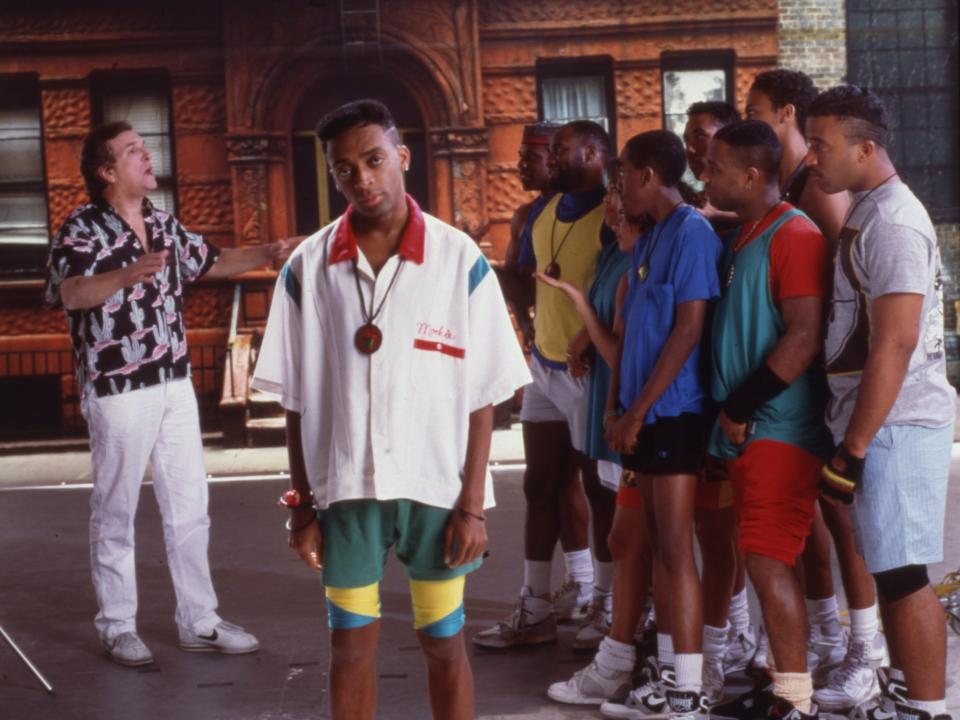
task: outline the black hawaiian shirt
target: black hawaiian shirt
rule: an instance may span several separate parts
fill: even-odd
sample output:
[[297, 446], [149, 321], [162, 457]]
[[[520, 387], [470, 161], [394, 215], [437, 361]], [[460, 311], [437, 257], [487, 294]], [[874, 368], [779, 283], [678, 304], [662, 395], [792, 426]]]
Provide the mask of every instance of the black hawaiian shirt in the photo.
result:
[[[166, 265], [152, 283], [141, 283], [120, 289], [98, 306], [66, 312], [76, 363], [78, 385], [85, 397], [91, 392], [99, 397], [126, 392], [190, 376], [190, 366], [183, 316], [183, 285], [199, 278], [211, 268], [219, 255], [219, 250], [198, 235], [187, 231], [173, 215], [155, 208], [144, 198], [142, 209], [151, 251], [168, 250]], [[50, 306], [61, 306], [60, 284], [71, 276], [91, 276], [125, 267], [145, 254], [144, 246], [133, 230], [108, 203], [101, 201], [86, 204], [74, 210], [64, 223], [53, 242], [48, 260], [49, 275], [43, 297]]]

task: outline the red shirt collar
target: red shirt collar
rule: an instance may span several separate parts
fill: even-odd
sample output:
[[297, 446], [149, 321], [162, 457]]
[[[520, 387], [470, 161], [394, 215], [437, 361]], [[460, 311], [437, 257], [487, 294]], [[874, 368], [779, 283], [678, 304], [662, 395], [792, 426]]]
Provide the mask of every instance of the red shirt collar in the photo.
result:
[[[397, 249], [397, 255], [417, 264], [422, 264], [424, 259], [425, 224], [423, 214], [417, 203], [409, 194], [405, 198], [408, 210], [409, 216]], [[352, 204], [342, 217], [337, 229], [329, 257], [328, 264], [332, 265], [345, 260], [357, 259], [358, 255], [357, 242], [350, 222], [353, 211]]]

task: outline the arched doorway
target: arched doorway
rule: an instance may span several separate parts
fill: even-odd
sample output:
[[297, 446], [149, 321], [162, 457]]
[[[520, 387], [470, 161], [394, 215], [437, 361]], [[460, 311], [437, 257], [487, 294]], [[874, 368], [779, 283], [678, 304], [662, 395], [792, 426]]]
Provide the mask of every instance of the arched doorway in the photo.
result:
[[295, 112], [291, 132], [291, 151], [296, 231], [299, 235], [311, 233], [346, 211], [346, 203], [330, 181], [323, 149], [315, 133], [315, 125], [324, 114], [344, 103], [364, 98], [372, 98], [383, 102], [393, 114], [404, 143], [410, 148], [412, 159], [406, 178], [407, 191], [427, 212], [434, 212], [430, 190], [430, 172], [425, 121], [413, 96], [397, 81], [381, 72], [360, 72], [330, 77], [314, 86], [313, 90], [304, 94]]

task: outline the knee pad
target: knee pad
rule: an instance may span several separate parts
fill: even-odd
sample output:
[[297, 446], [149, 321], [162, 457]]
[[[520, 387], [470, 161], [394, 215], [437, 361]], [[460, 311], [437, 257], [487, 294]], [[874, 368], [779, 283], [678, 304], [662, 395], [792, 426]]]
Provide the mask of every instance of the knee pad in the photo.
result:
[[414, 618], [414, 628], [433, 637], [442, 638], [455, 636], [463, 627], [465, 622], [463, 603], [465, 576], [461, 576], [446, 580], [410, 580], [411, 596]]
[[328, 625], [331, 630], [359, 628], [368, 625], [381, 617], [381, 610], [378, 582], [367, 586], [356, 588], [343, 588], [325, 587], [328, 613]]
[[909, 565], [873, 574], [876, 583], [879, 598], [886, 603], [892, 603], [902, 599], [929, 585], [930, 581], [925, 565]]

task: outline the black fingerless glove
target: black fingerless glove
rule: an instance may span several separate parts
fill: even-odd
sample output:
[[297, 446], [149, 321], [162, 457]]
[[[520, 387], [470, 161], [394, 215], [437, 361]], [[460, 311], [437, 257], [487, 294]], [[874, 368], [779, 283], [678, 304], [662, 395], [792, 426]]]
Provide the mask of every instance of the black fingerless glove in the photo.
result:
[[823, 466], [819, 486], [820, 492], [824, 499], [834, 504], [842, 503], [848, 505], [852, 503], [854, 493], [862, 479], [866, 459], [853, 456], [842, 443], [831, 460]]

